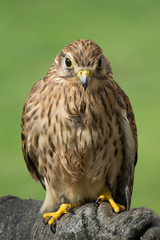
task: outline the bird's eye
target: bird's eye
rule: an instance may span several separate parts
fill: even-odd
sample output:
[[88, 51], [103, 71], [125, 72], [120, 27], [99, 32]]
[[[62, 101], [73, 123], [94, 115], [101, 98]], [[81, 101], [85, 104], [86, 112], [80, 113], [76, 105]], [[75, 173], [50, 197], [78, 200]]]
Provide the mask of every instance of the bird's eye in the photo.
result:
[[97, 66], [99, 68], [103, 67], [102, 66], [102, 59], [99, 59]]
[[72, 61], [67, 57], [66, 56], [65, 63], [67, 68], [71, 68], [72, 66]]

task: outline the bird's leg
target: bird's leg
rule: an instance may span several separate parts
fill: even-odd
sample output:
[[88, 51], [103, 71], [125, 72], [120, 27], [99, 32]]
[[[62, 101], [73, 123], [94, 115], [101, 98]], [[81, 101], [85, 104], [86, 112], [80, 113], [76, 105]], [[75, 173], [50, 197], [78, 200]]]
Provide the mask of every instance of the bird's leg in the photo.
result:
[[119, 213], [120, 211], [124, 211], [125, 209], [125, 207], [123, 205], [117, 204], [114, 200], [108, 187], [107, 185], [106, 188], [103, 194], [99, 196], [96, 202], [96, 203], [100, 204], [105, 201], [107, 200], [110, 204], [114, 211], [114, 212]]
[[55, 223], [58, 219], [60, 219], [62, 215], [69, 212], [74, 213], [72, 209], [73, 208], [79, 206], [77, 205], [71, 204], [73, 205], [66, 203], [64, 203], [60, 205], [59, 209], [55, 212], [44, 213], [43, 216], [47, 221], [49, 218], [48, 224], [50, 224], [50, 225]]

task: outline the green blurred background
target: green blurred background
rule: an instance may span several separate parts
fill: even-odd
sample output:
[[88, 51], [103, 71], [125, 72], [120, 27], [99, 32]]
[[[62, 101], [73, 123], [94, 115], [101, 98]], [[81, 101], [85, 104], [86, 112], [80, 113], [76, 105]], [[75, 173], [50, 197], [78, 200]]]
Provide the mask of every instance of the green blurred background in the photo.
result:
[[159, 126], [160, 120], [160, 0], [154, 1], [138, 0], [134, 1], [128, 0], [98, 0], [83, 0], [79, 1], [73, 0], [67, 1], [29, 0], [25, 1], [21, 0], [7, 1], [2, 0], [0, 6], [0, 123], [0, 196], [11, 194], [24, 198], [44, 199], [45, 193], [43, 189], [39, 183], [34, 182], [30, 176], [25, 165], [21, 152], [20, 129], [21, 114], [24, 103], [31, 88], [34, 83], [44, 77], [48, 70], [53, 59], [63, 48], [68, 43], [77, 39], [84, 38], [88, 38], [93, 40], [100, 45], [103, 50], [105, 55], [110, 59], [115, 79], [125, 91], [130, 98], [135, 114], [138, 128], [139, 144], [139, 160], [136, 169], [133, 195], [132, 202], [132, 207], [146, 206], [154, 210], [160, 215], [160, 130]]

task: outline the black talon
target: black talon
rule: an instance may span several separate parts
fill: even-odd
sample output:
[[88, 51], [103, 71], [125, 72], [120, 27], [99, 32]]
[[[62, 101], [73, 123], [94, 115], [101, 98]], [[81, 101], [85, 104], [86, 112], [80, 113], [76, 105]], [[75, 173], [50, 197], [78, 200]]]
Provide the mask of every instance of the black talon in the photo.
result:
[[101, 198], [98, 198], [94, 204], [95, 205], [99, 205], [101, 201]]
[[75, 214], [73, 210], [71, 208], [67, 207], [66, 206], [67, 211], [73, 214]]
[[44, 218], [43, 217], [43, 222], [46, 226], [48, 224], [48, 220]]
[[54, 235], [56, 232], [56, 223], [52, 224], [49, 225], [50, 229]]

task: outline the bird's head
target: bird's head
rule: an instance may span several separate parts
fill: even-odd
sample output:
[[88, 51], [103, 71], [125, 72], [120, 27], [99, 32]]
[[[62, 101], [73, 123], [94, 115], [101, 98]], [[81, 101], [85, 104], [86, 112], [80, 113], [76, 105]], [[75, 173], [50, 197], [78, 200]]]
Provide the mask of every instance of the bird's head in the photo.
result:
[[82, 85], [85, 91], [86, 91], [89, 86], [92, 85], [96, 85], [97, 82], [101, 81], [106, 80], [108, 76], [112, 77], [112, 73], [109, 61], [108, 60], [103, 54], [103, 53], [100, 47], [94, 42], [90, 40], [77, 40], [67, 45], [66, 46], [62, 51], [55, 59], [54, 63], [51, 67], [49, 72], [51, 73], [52, 71], [57, 74], [56, 82], [64, 81], [68, 81], [72, 83], [74, 85], [78, 85], [78, 86]]

